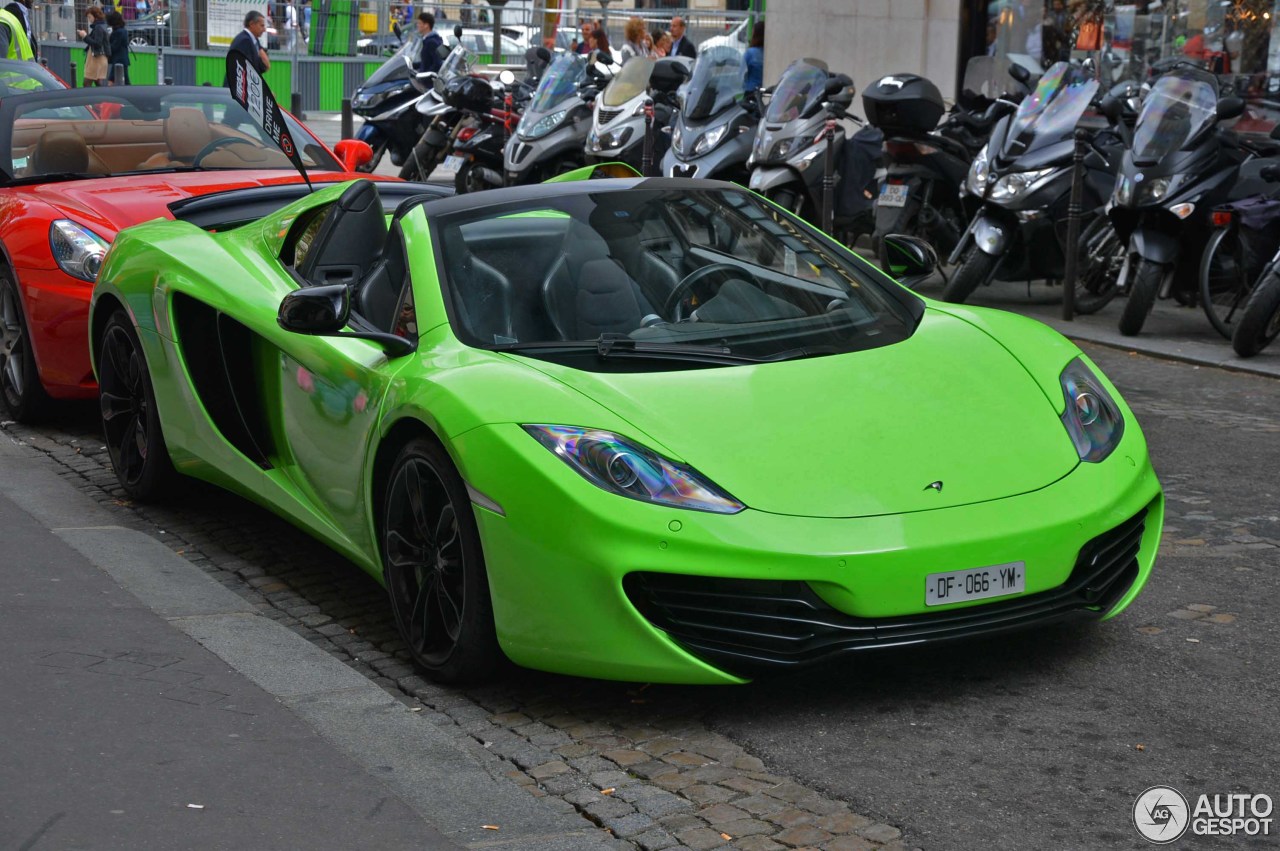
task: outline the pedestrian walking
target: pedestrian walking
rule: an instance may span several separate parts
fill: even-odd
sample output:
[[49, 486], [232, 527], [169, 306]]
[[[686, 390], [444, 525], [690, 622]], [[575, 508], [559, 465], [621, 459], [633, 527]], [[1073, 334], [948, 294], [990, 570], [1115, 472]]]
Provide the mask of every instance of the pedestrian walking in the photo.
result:
[[283, 11], [283, 23], [285, 34], [285, 42], [284, 49], [291, 54], [296, 51], [300, 21], [296, 4], [289, 1]]
[[[108, 81], [109, 85], [130, 85], [129, 72], [130, 61], [129, 44], [129, 38], [125, 20], [121, 12], [114, 11], [106, 16], [106, 21], [111, 30], [109, 38], [109, 54]], [[116, 79], [117, 68], [122, 68], [121, 79]]]
[[[265, 74], [271, 65], [266, 49], [262, 46], [261, 39], [266, 30], [266, 19], [260, 11], [252, 10], [246, 14], [244, 21], [244, 29], [236, 35], [228, 50], [238, 52], [245, 56], [259, 74]], [[224, 81], [224, 86], [228, 85], [229, 81]]]
[[434, 30], [435, 17], [432, 13], [424, 11], [418, 15], [416, 23], [418, 32], [422, 39], [419, 59], [415, 66], [419, 72], [437, 71], [442, 67], [443, 61], [439, 54], [438, 48], [443, 45], [443, 40]]
[[765, 35], [765, 25], [764, 21], [758, 21], [754, 25], [750, 41], [743, 58], [745, 68], [744, 75], [744, 91], [748, 92], [760, 89], [763, 84], [763, 51]]
[[105, 23], [105, 14], [100, 6], [90, 6], [87, 11], [87, 29], [77, 31], [78, 36], [83, 40], [86, 46], [84, 69], [84, 86], [101, 86], [106, 81], [110, 35]]
[[686, 23], [682, 17], [678, 16], [672, 18], [670, 29], [672, 44], [672, 48], [669, 55], [674, 56], [682, 56], [690, 58], [696, 58], [697, 52], [697, 46], [686, 34]]
[[33, 0], [15, 0], [4, 7], [5, 11], [9, 12], [21, 21], [34, 59], [40, 56], [39, 46], [34, 27], [34, 11], [32, 6]]

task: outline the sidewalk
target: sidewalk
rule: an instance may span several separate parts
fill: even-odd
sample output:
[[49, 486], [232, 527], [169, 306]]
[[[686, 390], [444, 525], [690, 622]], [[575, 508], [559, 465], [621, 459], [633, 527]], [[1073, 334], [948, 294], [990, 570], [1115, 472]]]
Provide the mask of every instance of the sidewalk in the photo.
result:
[[438, 728], [355, 671], [258, 611], [160, 542], [140, 532], [111, 525], [113, 516], [59, 478], [40, 453], [0, 437], [0, 525], [6, 539], [0, 575], [0, 724], [5, 730], [5, 758], [0, 761], [0, 849], [45, 849], [423, 849], [435, 851], [479, 846], [564, 851], [602, 847], [601, 833], [577, 814], [553, 812], [510, 782], [497, 781]]
[[[1228, 341], [1215, 331], [1200, 307], [1189, 308], [1180, 306], [1172, 299], [1157, 302], [1140, 335], [1129, 338], [1120, 334], [1117, 325], [1125, 301], [1119, 297], [1097, 313], [1067, 321], [1062, 318], [1062, 288], [1038, 282], [1032, 284], [1029, 295], [1026, 283], [996, 282], [981, 288], [968, 300], [969, 304], [1004, 309], [1034, 318], [1049, 325], [1071, 339], [1097, 343], [1131, 352], [1272, 377], [1280, 379], [1280, 344], [1273, 345], [1257, 356], [1247, 359], [1238, 358]], [[940, 279], [929, 282], [919, 288], [921, 294], [936, 298], [940, 297], [943, 285]]]

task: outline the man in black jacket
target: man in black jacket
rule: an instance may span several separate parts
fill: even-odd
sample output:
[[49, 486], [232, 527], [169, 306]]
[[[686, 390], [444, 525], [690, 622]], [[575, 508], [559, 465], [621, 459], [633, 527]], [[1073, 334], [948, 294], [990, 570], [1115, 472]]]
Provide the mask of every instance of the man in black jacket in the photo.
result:
[[260, 11], [252, 10], [246, 14], [244, 21], [244, 29], [236, 35], [231, 44], [229, 50], [238, 52], [245, 56], [253, 67], [261, 74], [265, 74], [271, 64], [266, 50], [261, 46], [260, 38], [266, 30], [266, 19]]
[[696, 58], [697, 48], [693, 41], [686, 36], [686, 24], [682, 17], [676, 16], [671, 20], [670, 31], [672, 42], [671, 51], [669, 55]]
[[15, 0], [6, 5], [4, 9], [12, 14], [22, 22], [29, 42], [35, 58], [39, 58], [39, 46], [37, 41], [33, 24], [34, 12], [32, 8], [32, 0]]
[[443, 62], [437, 49], [444, 44], [442, 38], [434, 32], [435, 16], [429, 12], [422, 12], [417, 17], [416, 25], [419, 33], [422, 38], [420, 57], [416, 65], [418, 72], [439, 71]]

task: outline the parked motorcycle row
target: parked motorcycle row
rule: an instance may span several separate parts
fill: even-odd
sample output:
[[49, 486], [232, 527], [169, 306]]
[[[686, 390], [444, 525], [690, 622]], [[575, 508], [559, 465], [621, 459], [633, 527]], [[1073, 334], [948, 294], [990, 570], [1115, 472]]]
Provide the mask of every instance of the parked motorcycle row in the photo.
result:
[[458, 192], [539, 182], [587, 164], [622, 161], [644, 174], [736, 180], [816, 224], [825, 222], [845, 245], [869, 236], [886, 269], [893, 268], [884, 237], [900, 233], [925, 238], [953, 265], [941, 298], [960, 303], [992, 281], [1064, 280], [1067, 264], [1067, 222], [1079, 128], [1084, 142], [1075, 300], [1077, 313], [1098, 312], [1118, 295], [1127, 295], [1118, 323], [1122, 334], [1138, 335], [1158, 297], [1201, 306], [1213, 325], [1243, 357], [1255, 354], [1280, 336], [1280, 144], [1243, 138], [1226, 127], [1246, 106], [1227, 81], [1184, 59], [1161, 62], [1146, 81], [1121, 81], [1102, 88], [1094, 62], [1060, 62], [1047, 69], [998, 65], [992, 56], [970, 60], [957, 103], [948, 110], [935, 84], [915, 74], [882, 77], [861, 93], [865, 121], [851, 114], [853, 81], [814, 59], [796, 59], [770, 89], [745, 93], [742, 53], [730, 46], [709, 48], [694, 60], [634, 58], [621, 68], [602, 58], [530, 48], [521, 82], [507, 71], [492, 81], [472, 72], [473, 58], [460, 43], [443, 51], [439, 72], [416, 73], [408, 50], [391, 58], [356, 94], [353, 104], [377, 160], [388, 154], [405, 179], [424, 180], [439, 168], [452, 175]]

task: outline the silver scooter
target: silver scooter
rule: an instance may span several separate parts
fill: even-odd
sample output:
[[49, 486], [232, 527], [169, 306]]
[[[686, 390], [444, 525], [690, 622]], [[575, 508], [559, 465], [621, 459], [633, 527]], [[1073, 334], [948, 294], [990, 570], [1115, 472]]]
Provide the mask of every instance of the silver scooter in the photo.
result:
[[508, 185], [537, 183], [583, 165], [584, 145], [592, 125], [591, 110], [597, 89], [586, 80], [587, 58], [581, 54], [563, 53], [557, 56], [543, 76], [535, 93], [505, 149], [504, 162]]
[[682, 88], [679, 97], [681, 107], [672, 129], [671, 147], [663, 159], [662, 172], [669, 177], [691, 177], [724, 179], [746, 184], [748, 177], [747, 161], [751, 154], [761, 116], [758, 94], [744, 92], [744, 57], [738, 49], [725, 45], [702, 50], [695, 61], [690, 81]]
[[829, 119], [835, 119], [833, 149], [841, 151], [847, 134], [839, 119], [852, 118], [844, 110], [853, 100], [852, 80], [845, 74], [831, 74], [823, 61], [807, 58], [793, 61], [773, 89], [756, 137], [754, 149], [748, 164], [751, 169], [749, 188], [811, 222], [818, 222], [822, 206], [822, 187], [827, 136], [823, 132]]
[[[659, 163], [670, 138], [662, 130], [668, 127], [676, 111], [676, 89], [689, 78], [692, 61], [685, 57], [670, 57], [657, 60], [638, 56], [631, 59], [611, 78], [594, 103], [592, 129], [585, 146], [585, 159], [587, 164], [623, 162], [641, 172], [648, 121], [652, 121], [654, 167]], [[653, 118], [646, 116], [651, 108]]]

